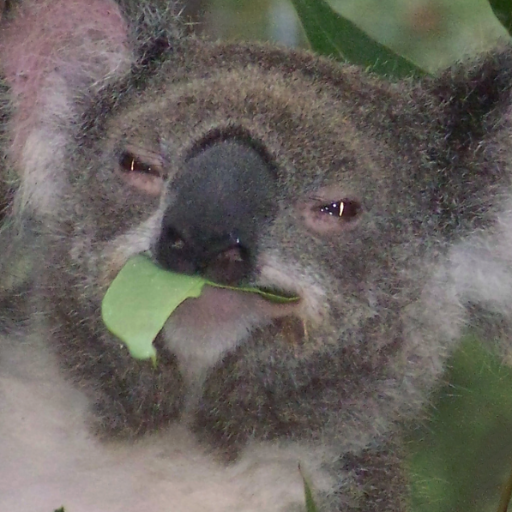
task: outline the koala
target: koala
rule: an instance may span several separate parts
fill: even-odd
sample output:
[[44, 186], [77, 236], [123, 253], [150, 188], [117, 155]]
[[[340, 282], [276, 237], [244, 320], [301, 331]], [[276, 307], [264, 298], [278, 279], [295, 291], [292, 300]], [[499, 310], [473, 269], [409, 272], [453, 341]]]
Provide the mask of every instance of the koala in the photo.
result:
[[[26, 307], [28, 323], [4, 328], [0, 348], [0, 511], [116, 512], [171, 511], [305, 512], [303, 475], [309, 483], [319, 511], [408, 511], [408, 483], [403, 467], [403, 425], [421, 416], [450, 356], [466, 328], [475, 329], [505, 354], [510, 348], [512, 309], [512, 213], [511, 125], [512, 49], [507, 46], [433, 77], [390, 81], [362, 69], [300, 51], [260, 44], [214, 43], [184, 33], [176, 5], [157, 1], [69, 0], [26, 0], [6, 3], [0, 34], [0, 59], [3, 77], [3, 171], [6, 184], [0, 283], [5, 302]], [[186, 300], [170, 317], [154, 342], [159, 363], [135, 360], [102, 322], [100, 308], [106, 290], [128, 259], [143, 252], [164, 269], [203, 277], [223, 285], [260, 287], [300, 298], [295, 302], [276, 305], [253, 293], [207, 286], [199, 298]], [[11, 277], [22, 256], [30, 261], [16, 280]], [[7, 322], [18, 306], [2, 313]]]

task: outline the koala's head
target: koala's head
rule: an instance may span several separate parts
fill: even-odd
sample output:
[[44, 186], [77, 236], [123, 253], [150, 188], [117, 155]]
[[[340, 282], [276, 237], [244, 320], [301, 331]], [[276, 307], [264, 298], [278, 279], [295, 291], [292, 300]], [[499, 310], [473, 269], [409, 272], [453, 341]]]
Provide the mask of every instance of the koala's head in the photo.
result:
[[[46, 259], [41, 270], [49, 317], [67, 365], [96, 384], [111, 401], [99, 406], [109, 429], [141, 431], [171, 420], [187, 409], [196, 428], [221, 439], [243, 440], [250, 436], [269, 438], [279, 435], [312, 436], [329, 427], [344, 436], [341, 425], [359, 426], [358, 394], [367, 393], [366, 408], [374, 389], [391, 379], [386, 361], [394, 357], [404, 340], [404, 308], [417, 300], [430, 264], [415, 257], [425, 248], [423, 214], [419, 209], [422, 195], [406, 185], [413, 179], [421, 181], [422, 169], [430, 164], [427, 151], [432, 143], [428, 130], [419, 129], [430, 114], [419, 108], [422, 91], [407, 84], [390, 85], [358, 70], [302, 53], [259, 46], [217, 45], [165, 36], [146, 44], [132, 64], [111, 69], [102, 83], [74, 79], [73, 63], [60, 75], [48, 74], [46, 100], [54, 110], [43, 112], [22, 153], [24, 180], [22, 190], [43, 226]], [[298, 303], [277, 305], [251, 294], [208, 287], [199, 299], [185, 301], [173, 314], [155, 342], [159, 355], [159, 367], [133, 360], [100, 320], [100, 305], [106, 289], [131, 255], [148, 252], [157, 264], [174, 271], [201, 275], [222, 284], [259, 286], [300, 297]]]

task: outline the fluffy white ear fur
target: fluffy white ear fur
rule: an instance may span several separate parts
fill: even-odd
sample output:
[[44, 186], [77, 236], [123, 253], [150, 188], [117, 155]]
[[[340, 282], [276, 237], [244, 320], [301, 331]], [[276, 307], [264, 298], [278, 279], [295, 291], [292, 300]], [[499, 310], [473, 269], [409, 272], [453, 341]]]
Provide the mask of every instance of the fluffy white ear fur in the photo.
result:
[[450, 259], [452, 276], [459, 295], [464, 303], [470, 302], [483, 305], [487, 310], [509, 317], [512, 309], [512, 205], [509, 201], [504, 210], [498, 217], [497, 227], [492, 234], [479, 233], [458, 245], [452, 250]]
[[55, 204], [55, 191], [62, 190], [60, 167], [66, 137], [72, 126], [75, 114], [73, 107], [76, 96], [86, 94], [89, 89], [98, 87], [111, 77], [119, 74], [128, 68], [132, 60], [132, 54], [127, 43], [127, 27], [117, 4], [112, 0], [71, 1], [67, 0], [25, 0], [19, 7], [12, 21], [5, 23], [0, 34], [0, 60], [3, 74], [11, 88], [14, 101], [14, 112], [11, 129], [12, 138], [10, 152], [11, 159], [21, 178], [21, 188], [18, 207], [25, 208], [28, 204], [34, 210], [40, 213], [50, 212]]

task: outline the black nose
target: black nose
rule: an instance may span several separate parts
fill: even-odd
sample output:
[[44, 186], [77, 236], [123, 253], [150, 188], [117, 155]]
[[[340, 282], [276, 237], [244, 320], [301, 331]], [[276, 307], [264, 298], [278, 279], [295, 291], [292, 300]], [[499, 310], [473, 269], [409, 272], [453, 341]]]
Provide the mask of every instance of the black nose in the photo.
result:
[[249, 277], [253, 271], [257, 258], [259, 234], [275, 215], [276, 207], [276, 176], [270, 165], [260, 153], [248, 145], [239, 142], [223, 141], [210, 146], [188, 160], [183, 170], [169, 186], [170, 203], [165, 213], [156, 253], [157, 260], [164, 267], [177, 272], [201, 275], [216, 282], [228, 284], [239, 284]]

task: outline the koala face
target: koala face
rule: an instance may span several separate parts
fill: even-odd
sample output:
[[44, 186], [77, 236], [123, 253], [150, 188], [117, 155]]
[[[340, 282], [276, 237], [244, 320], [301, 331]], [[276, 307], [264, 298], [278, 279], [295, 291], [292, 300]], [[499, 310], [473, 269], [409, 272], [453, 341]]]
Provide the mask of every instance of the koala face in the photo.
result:
[[[21, 177], [17, 201], [37, 226], [36, 288], [38, 313], [43, 313], [44, 335], [68, 377], [87, 393], [96, 430], [106, 437], [132, 437], [180, 425], [203, 444], [235, 459], [252, 443], [292, 443], [323, 452], [322, 466], [344, 463], [340, 475], [359, 470], [357, 459], [370, 445], [386, 446], [394, 424], [418, 412], [470, 315], [469, 305], [481, 303], [506, 321], [511, 288], [508, 202], [507, 119], [509, 52], [495, 56], [469, 70], [419, 82], [389, 83], [361, 70], [300, 52], [255, 45], [214, 44], [181, 36], [166, 15], [131, 3], [98, 2], [95, 8], [114, 17], [106, 31], [97, 19], [97, 32], [79, 32], [83, 46], [57, 45], [37, 69], [6, 71], [20, 107], [13, 117], [11, 158]], [[171, 316], [154, 343], [158, 352], [158, 366], [133, 359], [100, 319], [101, 302], [112, 281], [131, 256], [147, 252], [156, 264], [172, 271], [200, 275], [223, 285], [267, 288], [300, 298], [295, 304], [273, 304], [253, 294], [207, 286], [200, 298], [184, 302]], [[61, 3], [84, 15], [80, 2]], [[132, 40], [125, 34], [131, 26], [138, 35]], [[37, 89], [36, 102], [27, 83]]]
[[[65, 144], [62, 188], [55, 191], [55, 209], [47, 215], [48, 259], [55, 263], [44, 274], [45, 287], [53, 289], [49, 315], [65, 362], [87, 379], [116, 374], [130, 404], [123, 418], [101, 419], [106, 429], [137, 431], [160, 425], [186, 412], [195, 428], [216, 443], [243, 441], [249, 435], [270, 438], [283, 435], [314, 437], [328, 429], [338, 431], [350, 446], [355, 424], [390, 420], [396, 411], [361, 413], [370, 395], [383, 386], [392, 392], [394, 366], [402, 358], [409, 313], [419, 322], [430, 322], [420, 298], [436, 259], [421, 252], [443, 242], [441, 234], [427, 240], [428, 230], [408, 217], [417, 215], [417, 199], [408, 192], [407, 175], [417, 176], [430, 134], [403, 133], [396, 140], [379, 132], [385, 110], [396, 109], [395, 131], [402, 133], [406, 115], [419, 123], [422, 112], [400, 112], [399, 96], [416, 94], [405, 86], [382, 84], [360, 72], [306, 55], [283, 51], [269, 55], [266, 48], [251, 47], [241, 53], [238, 46], [208, 46], [192, 40], [160, 58], [156, 68], [136, 69], [87, 100], [79, 128]], [[133, 360], [101, 323], [98, 310], [105, 291], [130, 256], [147, 251], [158, 264], [175, 271], [201, 275], [223, 284], [266, 287], [300, 297], [298, 304], [276, 305], [246, 293], [210, 288], [198, 299], [185, 302], [171, 317], [155, 343], [162, 356], [157, 370]], [[434, 350], [419, 353], [413, 346], [414, 366], [438, 365], [441, 356]], [[173, 390], [160, 400], [152, 419], [140, 403], [153, 403], [160, 380]], [[70, 351], [68, 339], [78, 335], [95, 357]], [[109, 377], [105, 392], [119, 404], [119, 396]], [[77, 313], [81, 317], [80, 332], [66, 320]], [[254, 418], [261, 406], [272, 410], [272, 417]], [[433, 335], [442, 340], [448, 335], [431, 325]], [[116, 407], [98, 400], [98, 407], [111, 411]], [[439, 295], [436, 307], [452, 307]], [[419, 158], [413, 158], [408, 151], [413, 143]], [[414, 378], [432, 380], [419, 370]], [[408, 396], [406, 408], [420, 399]], [[105, 361], [108, 371], [96, 361]]]

